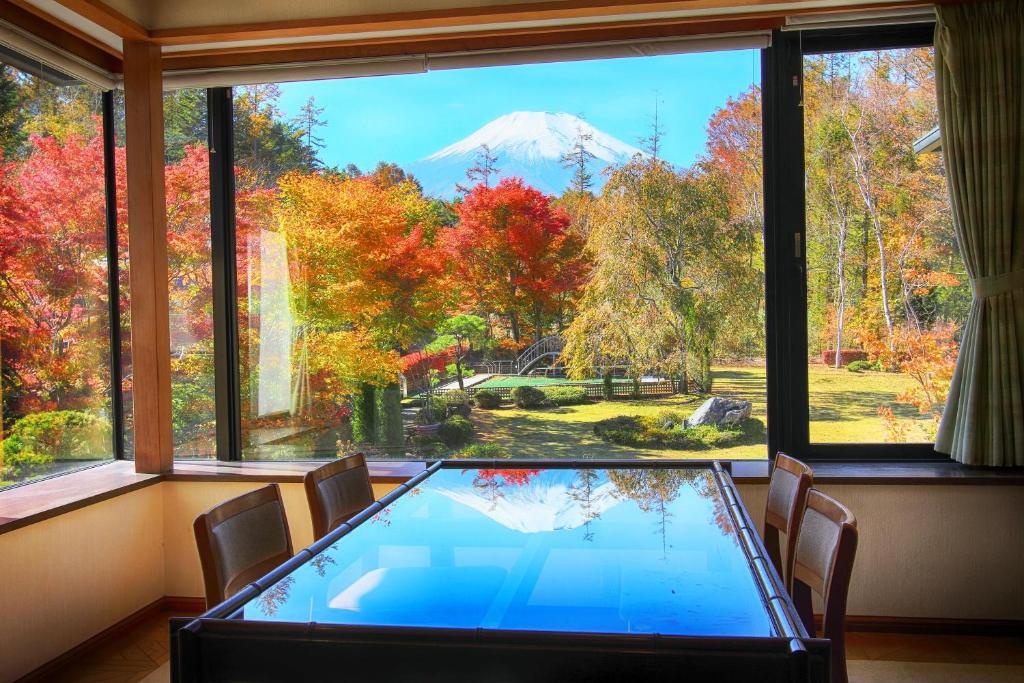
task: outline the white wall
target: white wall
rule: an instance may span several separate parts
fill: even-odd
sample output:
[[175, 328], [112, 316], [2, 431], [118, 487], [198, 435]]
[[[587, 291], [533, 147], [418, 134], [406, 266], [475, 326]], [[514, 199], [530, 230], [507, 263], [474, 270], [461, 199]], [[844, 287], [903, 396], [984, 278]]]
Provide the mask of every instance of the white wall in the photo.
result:
[[[817, 487], [848, 505], [858, 519], [859, 540], [847, 613], [853, 615], [962, 619], [1005, 619], [1024, 620], [1024, 486], [923, 485], [864, 485], [826, 485]], [[739, 485], [740, 493], [758, 525], [762, 522], [767, 485]]]
[[[225, 500], [266, 485], [261, 483], [228, 482], [193, 482], [173, 481], [160, 484], [164, 491], [165, 586], [165, 595], [179, 597], [200, 597], [204, 595], [204, 585], [192, 525], [197, 515]], [[296, 551], [313, 543], [312, 525], [303, 486], [298, 483], [280, 484], [293, 544]], [[375, 497], [380, 498], [392, 489], [394, 485], [374, 485]]]
[[164, 556], [161, 530], [164, 512], [162, 484], [157, 484], [0, 535], [0, 681], [11, 681], [27, 673], [164, 596]]

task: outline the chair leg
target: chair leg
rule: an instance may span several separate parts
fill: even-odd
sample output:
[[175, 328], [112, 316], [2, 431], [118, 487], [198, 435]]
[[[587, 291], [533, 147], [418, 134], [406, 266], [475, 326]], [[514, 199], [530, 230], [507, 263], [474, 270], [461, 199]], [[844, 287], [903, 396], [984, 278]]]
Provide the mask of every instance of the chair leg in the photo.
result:
[[794, 579], [792, 582], [792, 599], [803, 624], [809, 635], [814, 636], [816, 632], [814, 620], [813, 609], [812, 596], [810, 588], [800, 580]]
[[830, 633], [831, 651], [831, 659], [832, 683], [848, 683], [848, 678], [846, 658], [845, 637], [845, 629], [837, 629], [835, 633]]

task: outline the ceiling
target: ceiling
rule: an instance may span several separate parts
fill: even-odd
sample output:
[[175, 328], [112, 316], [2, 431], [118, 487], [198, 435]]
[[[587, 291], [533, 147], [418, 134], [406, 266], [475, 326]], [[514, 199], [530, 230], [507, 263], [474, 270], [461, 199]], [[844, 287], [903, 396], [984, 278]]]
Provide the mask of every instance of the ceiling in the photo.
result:
[[596, 40], [649, 38], [667, 34], [719, 33], [780, 27], [787, 16], [852, 10], [871, 11], [929, 5], [923, 0], [558, 0], [526, 2], [519, 0], [248, 0], [241, 2], [218, 2], [214, 0], [8, 0], [0, 13], [0, 19], [33, 32], [33, 22], [52, 34], [69, 36], [58, 45], [96, 64], [98, 51], [119, 62], [124, 40], [151, 41], [162, 46], [165, 70], [218, 66], [400, 54], [500, 46], [551, 44]]

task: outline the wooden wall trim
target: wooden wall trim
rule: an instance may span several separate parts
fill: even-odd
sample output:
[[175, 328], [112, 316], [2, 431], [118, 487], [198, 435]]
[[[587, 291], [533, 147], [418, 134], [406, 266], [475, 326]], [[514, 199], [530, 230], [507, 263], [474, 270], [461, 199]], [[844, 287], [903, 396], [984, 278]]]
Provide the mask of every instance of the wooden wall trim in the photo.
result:
[[202, 613], [205, 609], [205, 598], [163, 596], [134, 612], [121, 620], [20, 678], [14, 683], [34, 683], [50, 680], [51, 676], [74, 661], [79, 660], [109, 643], [132, 632], [135, 628], [154, 618], [162, 612], [192, 616]]
[[627, 0], [564, 0], [560, 2], [539, 2], [440, 9], [365, 15], [340, 16], [295, 20], [284, 20], [210, 26], [197, 26], [151, 30], [150, 36], [162, 45], [184, 45], [203, 42], [219, 42], [254, 39], [307, 37], [335, 33], [424, 30], [512, 22], [591, 19], [605, 17], [613, 18], [628, 14], [676, 12], [706, 12], [702, 19], [721, 19], [732, 16], [747, 18], [755, 13], [749, 6], [770, 5], [771, 16], [811, 12], [823, 12], [865, 9], [884, 9], [925, 6], [933, 3], [922, 0], [892, 0], [874, 3], [852, 1], [845, 7], [794, 7], [780, 11], [777, 0], [680, 0], [631, 2]]
[[131, 304], [131, 341], [132, 347], [135, 456], [136, 471], [142, 473], [160, 473], [173, 469], [173, 448], [171, 423], [170, 352], [166, 210], [164, 187], [164, 136], [160, 47], [149, 42], [125, 40], [124, 68], [127, 178]]
[[775, 29], [780, 26], [780, 20], [772, 18], [756, 19], [703, 22], [693, 21], [595, 28], [591, 27], [553, 30], [520, 30], [501, 33], [487, 32], [438, 37], [381, 39], [332, 42], [303, 45], [280, 45], [257, 49], [247, 48], [227, 48], [191, 53], [165, 53], [163, 61], [164, 71], [250, 66], [344, 59], [359, 59], [531, 47], [557, 46], [593, 42], [643, 40]]
[[44, 18], [11, 2], [0, 2], [0, 19], [109, 72], [118, 73], [122, 72], [122, 62], [119, 54], [110, 47], [58, 22], [51, 17]]
[[125, 39], [145, 40], [149, 38], [149, 33], [147, 29], [99, 0], [55, 0], [61, 5], [103, 28]]

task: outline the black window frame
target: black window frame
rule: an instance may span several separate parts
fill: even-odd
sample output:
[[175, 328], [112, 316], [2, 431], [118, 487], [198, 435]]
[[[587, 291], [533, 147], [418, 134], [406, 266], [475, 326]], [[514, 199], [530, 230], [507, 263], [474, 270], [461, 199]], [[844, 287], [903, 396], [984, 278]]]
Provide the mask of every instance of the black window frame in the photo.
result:
[[934, 22], [899, 25], [775, 32], [763, 79], [766, 84], [764, 106], [766, 263], [767, 278], [773, 290], [765, 293], [769, 321], [768, 338], [768, 423], [770, 456], [782, 451], [810, 461], [867, 462], [948, 461], [948, 457], [935, 451], [933, 443], [815, 443], [810, 441], [807, 338], [806, 215], [804, 140], [802, 101], [804, 56], [859, 51], [929, 47], [934, 44]]
[[[771, 46], [761, 51], [763, 184], [764, 200], [767, 431], [766, 459], [770, 460], [780, 451], [811, 461], [888, 462], [915, 461], [945, 461], [949, 458], [936, 452], [933, 444], [851, 443], [827, 444], [810, 442], [808, 375], [803, 112], [802, 99], [803, 57], [815, 54], [933, 46], [934, 22], [912, 24], [847, 28], [773, 31]], [[212, 266], [213, 270], [214, 341], [218, 461], [240, 461], [242, 454], [235, 241], [232, 88], [207, 89], [209, 109]]]

